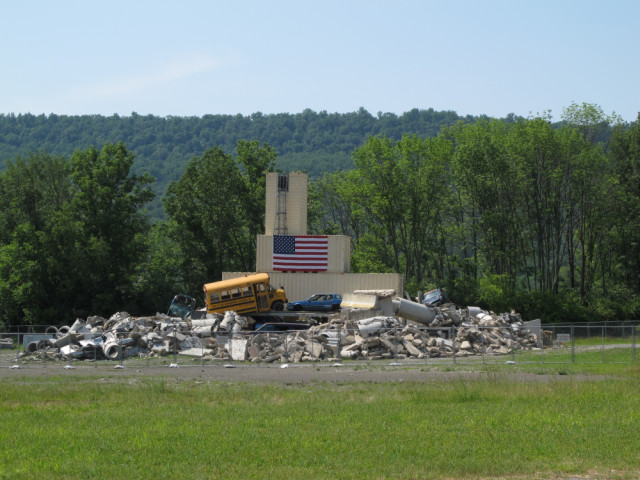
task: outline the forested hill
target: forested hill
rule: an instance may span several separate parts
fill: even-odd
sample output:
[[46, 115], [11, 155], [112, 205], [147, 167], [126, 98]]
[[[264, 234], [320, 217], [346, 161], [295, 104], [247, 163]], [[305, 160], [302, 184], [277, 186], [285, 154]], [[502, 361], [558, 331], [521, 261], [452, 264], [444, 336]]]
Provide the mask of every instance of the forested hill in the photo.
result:
[[[296, 114], [291, 113], [239, 115], [206, 115], [202, 117], [161, 117], [150, 115], [113, 116], [89, 115], [80, 116], [15, 114], [0, 114], [0, 171], [4, 170], [7, 160], [12, 161], [18, 156], [26, 156], [31, 152], [42, 151], [68, 157], [77, 149], [81, 150], [93, 146], [99, 149], [105, 144], [123, 142], [129, 151], [135, 154], [134, 173], [147, 172], [156, 178], [155, 191], [161, 195], [169, 182], [177, 180], [192, 157], [202, 155], [207, 148], [219, 146], [228, 153], [233, 154], [238, 140], [256, 140], [270, 145], [278, 152], [277, 168], [284, 171], [305, 170], [311, 178], [320, 177], [323, 173], [352, 169], [351, 153], [363, 145], [369, 136], [382, 135], [397, 140], [404, 134], [413, 134], [423, 137], [435, 136], [443, 125], [451, 125], [459, 121], [474, 122], [476, 117], [460, 117], [455, 112], [414, 109], [401, 115], [381, 112], [374, 116], [361, 107], [357, 112], [347, 113], [316, 112], [308, 109]], [[161, 216], [159, 198], [152, 206], [152, 216]]]

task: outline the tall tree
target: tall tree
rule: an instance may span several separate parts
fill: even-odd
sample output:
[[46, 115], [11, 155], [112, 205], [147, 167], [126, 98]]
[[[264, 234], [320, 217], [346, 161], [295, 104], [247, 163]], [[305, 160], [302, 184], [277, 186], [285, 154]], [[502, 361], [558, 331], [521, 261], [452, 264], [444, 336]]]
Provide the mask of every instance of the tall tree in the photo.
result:
[[7, 242], [10, 235], [19, 224], [30, 223], [37, 231], [43, 229], [53, 213], [60, 209], [71, 198], [69, 174], [72, 168], [66, 158], [58, 156], [53, 156], [44, 152], [31, 153], [26, 157], [17, 157], [14, 162], [9, 161], [0, 181], [0, 203], [3, 207], [0, 211], [0, 244]]
[[[254, 141], [239, 140], [236, 149], [238, 163], [244, 168], [245, 202], [244, 206], [249, 236], [253, 246], [251, 253], [255, 252], [257, 235], [264, 232], [266, 193], [266, 173], [274, 171], [277, 153], [271, 146]], [[246, 261], [250, 264], [255, 264], [255, 255]]]
[[616, 222], [610, 214], [612, 208], [620, 204], [619, 181], [610, 159], [606, 154], [604, 139], [611, 128], [621, 124], [621, 118], [614, 113], [607, 116], [599, 106], [585, 103], [578, 105], [574, 103], [563, 111], [563, 118], [568, 128], [577, 131], [584, 139], [579, 154], [575, 155], [573, 165], [567, 176], [571, 182], [573, 206], [570, 228], [572, 236], [570, 253], [571, 280], [573, 284], [573, 265], [577, 263], [580, 296], [585, 299], [594, 287], [596, 275], [600, 280], [602, 288], [606, 291], [606, 279], [611, 273], [606, 271], [607, 255], [610, 251], [611, 231], [616, 228]]
[[605, 143], [610, 133], [612, 126], [623, 124], [622, 118], [614, 112], [610, 114], [606, 114], [599, 105], [582, 102], [580, 105], [573, 101], [570, 106], [563, 109], [562, 120], [567, 124], [578, 130], [583, 136], [586, 141], [593, 144], [600, 143]]
[[450, 192], [446, 165], [452, 151], [451, 143], [442, 137], [431, 139], [421, 139], [415, 136], [406, 136], [397, 142], [383, 137], [371, 137], [366, 144], [354, 153], [356, 169], [345, 175], [345, 182], [340, 183], [339, 191], [345, 202], [351, 205], [351, 217], [365, 219], [366, 230], [360, 228], [354, 255], [354, 269], [381, 269], [402, 272], [408, 281], [419, 284], [426, 278], [442, 278], [444, 274], [441, 261], [442, 243], [442, 230], [440, 221], [444, 218], [443, 212], [449, 202]]
[[[202, 157], [194, 157], [179, 180], [170, 185], [164, 202], [173, 229], [172, 234], [182, 251], [186, 287], [192, 292], [202, 288], [203, 283], [220, 279], [223, 271], [249, 271], [255, 269], [255, 240], [250, 232], [260, 228], [253, 224], [249, 227], [250, 220], [246, 208], [254, 198], [249, 192], [248, 186], [251, 182], [243, 174], [238, 163], [218, 146], [207, 150]], [[255, 182], [260, 167], [250, 158], [252, 154], [243, 148], [251, 146], [244, 144], [240, 149]], [[270, 156], [267, 148], [265, 158]], [[258, 213], [252, 209], [254, 217]]]
[[74, 195], [71, 205], [72, 211], [82, 226], [83, 238], [79, 240], [86, 270], [82, 272], [87, 294], [92, 296], [84, 301], [95, 312], [111, 313], [116, 309], [125, 308], [134, 301], [131, 294], [138, 262], [145, 257], [147, 243], [145, 238], [150, 228], [150, 222], [140, 209], [155, 196], [149, 187], [153, 180], [148, 174], [138, 175], [131, 173], [134, 157], [122, 143], [106, 145], [99, 151], [92, 147], [83, 151], [76, 151], [71, 158], [73, 190]]
[[15, 162], [8, 162], [7, 168], [0, 176], [0, 323], [13, 324], [31, 324], [37, 321], [56, 323], [68, 310], [69, 300], [73, 298], [72, 291], [64, 290], [70, 283], [72, 270], [67, 268], [72, 264], [64, 261], [59, 254], [71, 256], [76, 237], [66, 237], [64, 242], [59, 244], [53, 239], [74, 222], [60, 214], [71, 199], [69, 174], [71, 170], [69, 162], [62, 157], [37, 152], [24, 158], [18, 157]]
[[620, 201], [613, 215], [609, 211], [609, 216], [618, 220], [615, 230], [614, 245], [613, 249], [616, 255], [616, 261], [613, 266], [612, 272], [620, 282], [626, 302], [633, 298], [637, 304], [640, 290], [640, 115], [627, 129], [619, 125], [615, 127], [610, 142], [610, 147], [612, 166], [620, 183], [621, 194]]

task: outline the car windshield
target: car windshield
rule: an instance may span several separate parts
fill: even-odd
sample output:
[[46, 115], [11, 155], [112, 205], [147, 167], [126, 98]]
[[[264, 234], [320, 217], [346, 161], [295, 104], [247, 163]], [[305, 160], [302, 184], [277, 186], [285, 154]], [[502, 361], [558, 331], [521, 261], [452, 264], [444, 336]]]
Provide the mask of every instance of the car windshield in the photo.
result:
[[426, 293], [423, 300], [430, 300], [439, 296], [439, 292], [436, 290]]

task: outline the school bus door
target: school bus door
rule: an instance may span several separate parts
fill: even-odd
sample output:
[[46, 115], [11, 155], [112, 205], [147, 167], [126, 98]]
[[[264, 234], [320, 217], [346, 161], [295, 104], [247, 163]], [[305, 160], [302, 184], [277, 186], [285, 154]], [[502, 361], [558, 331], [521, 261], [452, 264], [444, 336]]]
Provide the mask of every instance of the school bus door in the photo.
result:
[[269, 305], [268, 294], [267, 289], [264, 283], [256, 283], [254, 285], [256, 302], [257, 304], [257, 309], [259, 312], [269, 310]]

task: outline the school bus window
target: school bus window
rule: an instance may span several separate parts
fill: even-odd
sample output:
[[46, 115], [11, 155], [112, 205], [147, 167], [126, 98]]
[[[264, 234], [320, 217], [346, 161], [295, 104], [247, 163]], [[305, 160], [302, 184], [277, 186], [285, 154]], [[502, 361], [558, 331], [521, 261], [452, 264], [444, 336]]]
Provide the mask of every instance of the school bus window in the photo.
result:
[[245, 286], [242, 291], [243, 298], [244, 297], [248, 297], [252, 296], [253, 293], [252, 292], [251, 286]]
[[265, 285], [263, 283], [260, 283], [256, 284], [256, 290], [259, 292], [265, 292], [266, 290]]
[[241, 296], [241, 291], [238, 289], [233, 289], [232, 291], [231, 289], [232, 296], [233, 298], [237, 298]]
[[223, 291], [222, 293], [221, 291], [221, 300], [227, 300], [231, 298], [230, 295], [231, 294], [227, 291]]
[[210, 301], [211, 303], [218, 302], [220, 301], [220, 297], [218, 293], [212, 293], [210, 296]]

